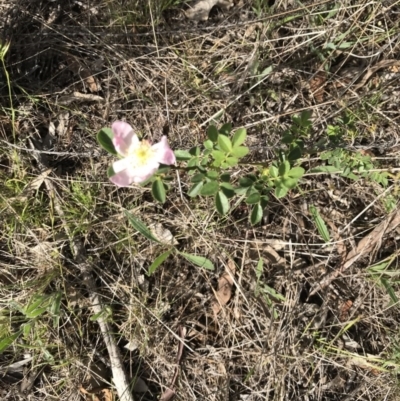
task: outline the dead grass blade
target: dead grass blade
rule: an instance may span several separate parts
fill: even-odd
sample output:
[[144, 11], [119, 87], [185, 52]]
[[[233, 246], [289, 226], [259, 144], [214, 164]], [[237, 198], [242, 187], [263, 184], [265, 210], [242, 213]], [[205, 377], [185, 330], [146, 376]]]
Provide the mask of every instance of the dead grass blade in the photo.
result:
[[381, 69], [389, 67], [399, 66], [400, 65], [400, 61], [398, 60], [382, 60], [372, 67], [368, 69], [366, 73], [359, 84], [355, 87], [355, 89], [363, 87], [368, 81], [374, 73]]
[[380, 246], [383, 236], [396, 228], [400, 223], [400, 205], [398, 204], [395, 210], [390, 213], [385, 220], [381, 222], [378, 226], [362, 239], [354, 249], [348, 253], [342, 265], [336, 270], [323, 278], [321, 282], [316, 285], [314, 289], [310, 292], [309, 297], [313, 296], [318, 292], [325, 288], [342, 273], [355, 263], [360, 258], [367, 255]]
[[177, 364], [173, 378], [170, 385], [164, 392], [160, 397], [160, 401], [168, 401], [173, 399], [175, 395], [175, 391], [174, 389], [175, 385], [178, 375], [179, 371], [180, 363], [183, 353], [184, 342], [183, 342], [186, 336], [186, 328], [182, 326], [179, 329], [179, 336], [181, 340], [178, 344], [178, 350], [177, 354], [176, 363]]

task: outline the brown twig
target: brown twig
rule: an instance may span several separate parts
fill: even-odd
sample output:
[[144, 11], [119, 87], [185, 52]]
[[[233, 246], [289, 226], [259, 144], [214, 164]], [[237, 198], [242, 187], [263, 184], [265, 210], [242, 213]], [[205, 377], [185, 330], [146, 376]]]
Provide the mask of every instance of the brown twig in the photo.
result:
[[75, 241], [74, 246], [76, 264], [80, 270], [85, 284], [88, 290], [91, 305], [94, 315], [98, 316], [97, 320], [109, 355], [111, 366], [114, 384], [118, 394], [120, 401], [134, 401], [127, 378], [122, 362], [122, 358], [113, 336], [111, 328], [105, 318], [101, 316], [103, 309], [100, 298], [97, 294], [97, 289], [93, 278], [91, 274], [91, 266], [87, 263], [84, 249], [81, 242]]

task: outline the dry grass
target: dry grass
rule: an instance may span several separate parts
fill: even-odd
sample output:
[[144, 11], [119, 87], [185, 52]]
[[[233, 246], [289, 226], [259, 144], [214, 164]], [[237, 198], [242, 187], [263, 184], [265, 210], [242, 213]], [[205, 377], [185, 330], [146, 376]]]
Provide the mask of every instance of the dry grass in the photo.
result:
[[[96, 132], [116, 119], [128, 120], [138, 132], [153, 140], [166, 132], [173, 147], [187, 149], [204, 141], [207, 124], [222, 110], [220, 121], [248, 128], [249, 161], [272, 161], [293, 115], [304, 110], [313, 110], [309, 146], [322, 137], [328, 124], [342, 128], [347, 149], [372, 152], [377, 167], [398, 167], [399, 115], [399, 68], [396, 64], [373, 71], [374, 66], [386, 60], [400, 60], [399, 1], [295, 3], [277, 0], [270, 8], [261, 1], [239, 1], [229, 12], [213, 9], [207, 22], [195, 23], [184, 18], [182, 1], [152, 0], [65, 1], [18, 0], [0, 2], [2, 43], [11, 42], [0, 73], [0, 207], [2, 219], [0, 223], [0, 345], [11, 342], [0, 356], [2, 376], [0, 390], [4, 400], [17, 400], [25, 394], [32, 400], [84, 400], [80, 387], [109, 386], [110, 375], [106, 350], [97, 325], [90, 312], [87, 294], [71, 250], [73, 241], [83, 241], [101, 297], [113, 312], [110, 316], [132, 384], [138, 376], [149, 388], [138, 400], [156, 400], [170, 383], [175, 372], [179, 327], [187, 328], [186, 344], [176, 388], [177, 400], [398, 400], [399, 342], [398, 231], [388, 233], [378, 248], [355, 263], [325, 289], [309, 298], [309, 293], [324, 275], [338, 268], [346, 252], [387, 216], [387, 211], [398, 202], [398, 177], [394, 173], [389, 190], [372, 182], [319, 175], [305, 177], [299, 188], [282, 200], [272, 199], [261, 225], [250, 227], [247, 207], [239, 204], [226, 219], [213, 212], [210, 199], [188, 199], [177, 189], [170, 192], [166, 205], [155, 204], [147, 188], [116, 189], [107, 181], [105, 171], [111, 159], [100, 151], [95, 139]], [[215, 272], [205, 271], [174, 255], [149, 278], [145, 272], [164, 248], [141, 237], [127, 222], [123, 210], [129, 210], [148, 224], [158, 222], [171, 231], [179, 242], [178, 249], [208, 257], [217, 267]], [[236, 264], [232, 297], [216, 317], [211, 310], [219, 280], [231, 258]], [[315, 205], [328, 225], [333, 241], [327, 246], [319, 235], [308, 206]], [[29, 185], [47, 169], [54, 192], [43, 181], [30, 190]], [[179, 176], [183, 194], [190, 184], [185, 174]], [[391, 257], [387, 270], [370, 269]], [[21, 369], [12, 364], [31, 357]]]

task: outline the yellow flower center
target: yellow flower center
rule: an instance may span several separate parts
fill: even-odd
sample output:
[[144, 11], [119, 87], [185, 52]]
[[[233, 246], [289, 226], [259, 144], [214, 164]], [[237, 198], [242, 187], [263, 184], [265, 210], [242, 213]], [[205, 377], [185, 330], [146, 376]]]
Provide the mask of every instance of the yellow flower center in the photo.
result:
[[267, 168], [262, 171], [262, 176], [267, 177], [269, 176], [269, 169]]
[[154, 151], [151, 147], [150, 143], [146, 140], [142, 140], [139, 146], [132, 150], [132, 151], [129, 156], [133, 165], [137, 167], [145, 166], [153, 156], [154, 152]]

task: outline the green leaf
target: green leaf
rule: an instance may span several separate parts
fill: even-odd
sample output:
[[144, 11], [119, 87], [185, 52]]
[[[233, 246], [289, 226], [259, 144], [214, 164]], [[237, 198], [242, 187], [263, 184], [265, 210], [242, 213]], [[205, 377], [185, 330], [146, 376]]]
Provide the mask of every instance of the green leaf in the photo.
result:
[[334, 166], [326, 165], [328, 166], [322, 166], [316, 167], [310, 170], [309, 172], [314, 173], [318, 172], [329, 173], [337, 173], [339, 169]]
[[226, 160], [226, 165], [229, 167], [233, 167], [237, 165], [239, 161], [236, 157], [228, 157]]
[[[367, 270], [372, 274], [379, 273], [380, 275], [386, 273], [388, 273], [384, 270], [389, 267], [393, 260], [388, 260], [390, 261], [383, 261], [385, 262], [375, 264], [368, 267]], [[397, 274], [395, 275], [400, 275], [400, 271], [399, 271], [395, 273]]]
[[219, 188], [219, 183], [216, 181], [210, 181], [203, 185], [202, 190], [201, 188], [200, 194], [204, 196], [209, 196], [214, 195], [218, 192]]
[[239, 128], [234, 134], [232, 139], [232, 143], [234, 147], [237, 147], [245, 142], [247, 136], [246, 129], [244, 128]]
[[235, 194], [235, 189], [231, 184], [226, 182], [221, 182], [220, 185], [221, 191], [225, 194], [227, 198], [232, 198]]
[[32, 319], [41, 315], [45, 312], [46, 312], [48, 308], [47, 306], [45, 307], [37, 308], [33, 310], [28, 313], [26, 313], [26, 317], [30, 318]]
[[231, 141], [227, 136], [221, 135], [218, 138], [218, 144], [221, 150], [226, 153], [230, 153], [232, 150], [233, 149]]
[[337, 49], [343, 50], [348, 48], [354, 45], [354, 42], [344, 42], [340, 43], [337, 47]]
[[286, 160], [281, 163], [280, 164], [278, 169], [280, 177], [281, 176], [285, 176], [290, 170], [290, 163]]
[[153, 262], [150, 266], [148, 270], [148, 276], [151, 276], [156, 270], [169, 256], [172, 252], [172, 250], [169, 250], [159, 255]]
[[116, 151], [112, 141], [114, 135], [111, 129], [109, 128], [102, 128], [97, 135], [97, 140], [100, 146], [105, 150], [110, 153], [114, 155], [117, 155], [117, 151]]
[[213, 149], [214, 144], [212, 143], [214, 142], [210, 140], [206, 140], [204, 143], [204, 147], [207, 149]]
[[154, 176], [152, 176], [150, 177], [144, 181], [139, 183], [140, 186], [142, 187], [146, 187], [148, 183], [149, 184], [151, 182], [152, 182], [157, 178]]
[[286, 144], [290, 144], [294, 139], [293, 135], [289, 132], [285, 132], [283, 135], [282, 139], [282, 143]]
[[245, 201], [248, 204], [254, 204], [259, 203], [261, 196], [259, 192], [254, 192], [247, 197]]
[[304, 110], [300, 115], [300, 123], [302, 127], [308, 127], [312, 125], [311, 119], [312, 111], [310, 110]]
[[232, 130], [232, 124], [230, 123], [226, 123], [221, 126], [219, 130], [219, 133], [223, 135], [229, 136]]
[[[165, 165], [161, 165], [158, 169], [156, 173], [158, 175], [165, 175], [169, 173], [171, 169], [170, 167]], [[163, 177], [166, 179], [167, 179], [167, 177]]]
[[244, 187], [245, 188], [250, 187], [254, 184], [255, 180], [247, 176], [246, 176], [239, 179], [239, 183], [240, 187]]
[[346, 177], [353, 180], [358, 180], [360, 177], [351, 172], [352, 173], [349, 173]]
[[214, 158], [215, 162], [220, 163], [225, 159], [225, 154], [222, 152], [218, 150], [214, 150], [212, 153], [212, 157]]
[[399, 300], [396, 294], [396, 293], [391, 285], [388, 280], [382, 277], [380, 279], [382, 285], [383, 285], [392, 301], [393, 304], [398, 304], [399, 302]]
[[287, 194], [289, 190], [290, 189], [285, 186], [281, 184], [283, 183], [278, 183], [278, 184], [275, 189], [275, 195], [279, 200], [279, 198], [283, 198]]
[[165, 203], [166, 199], [166, 193], [165, 188], [163, 182], [159, 179], [155, 179], [155, 180], [152, 185], [152, 189], [151, 191], [154, 199], [161, 203]]
[[196, 183], [192, 186], [188, 192], [188, 196], [192, 197], [196, 197], [200, 192], [204, 184], [201, 180], [200, 182]]
[[233, 185], [228, 182], [221, 182], [220, 185], [221, 189], [222, 188], [228, 189], [233, 191], [234, 189]]
[[266, 293], [271, 296], [277, 299], [277, 300], [284, 301], [287, 299], [281, 294], [276, 291], [271, 287], [265, 284], [263, 284], [262, 289], [264, 293]]
[[180, 255], [193, 264], [206, 269], [209, 270], [213, 270], [215, 269], [213, 263], [208, 259], [204, 257], [187, 253], [178, 251]]
[[192, 147], [189, 151], [189, 153], [193, 156], [199, 156], [201, 153], [200, 147], [198, 146], [194, 146], [196, 147]]
[[257, 264], [256, 269], [256, 274], [257, 280], [261, 280], [260, 279], [263, 273], [263, 260], [264, 259], [260, 258]]
[[352, 172], [350, 167], [348, 165], [346, 168], [345, 166], [343, 173], [342, 171], [342, 176], [346, 177], [347, 176], [351, 174]]
[[195, 156], [193, 157], [192, 155], [192, 157], [188, 162], [187, 166], [190, 167], [195, 167], [199, 165], [199, 158]]
[[216, 180], [219, 176], [219, 173], [218, 172], [214, 170], [211, 170], [206, 173], [206, 176], [212, 180]]
[[[203, 155], [203, 159], [202, 157], [200, 165], [204, 167], [208, 167], [207, 166], [209, 163], [210, 156], [211, 150], [206, 150]], [[205, 154], [205, 152], [210, 152], [207, 154]]]
[[260, 204], [257, 204], [253, 206], [250, 217], [251, 224], [254, 225], [260, 222], [262, 218], [263, 214], [263, 210]]
[[225, 215], [229, 210], [230, 206], [229, 201], [227, 197], [224, 193], [223, 191], [220, 191], [216, 194], [215, 199], [215, 203], [217, 211], [222, 215]]
[[125, 210], [125, 214], [128, 219], [129, 223], [141, 234], [145, 237], [150, 240], [162, 244], [159, 240], [155, 238], [151, 232], [143, 222], [135, 217], [131, 214]]
[[[34, 296], [25, 308], [24, 311], [25, 316], [29, 318], [33, 318], [41, 314], [47, 309], [47, 305], [43, 307], [43, 303], [49, 298], [46, 296], [42, 296], [38, 295], [40, 296]], [[39, 306], [42, 306], [42, 308], [39, 308]]]
[[245, 156], [249, 153], [249, 148], [244, 146], [237, 146], [239, 147], [234, 147], [232, 151], [232, 154], [234, 157], [241, 158]]
[[263, 209], [264, 210], [268, 204], [269, 198], [267, 195], [263, 195], [261, 198], [260, 203]]
[[330, 242], [330, 237], [329, 232], [325, 223], [319, 212], [316, 208], [315, 206], [311, 205], [310, 207], [310, 211], [313, 218], [315, 224], [319, 233], [325, 242]]
[[191, 182], [194, 183], [200, 182], [204, 180], [205, 176], [203, 173], [199, 173], [195, 174], [191, 179]]
[[100, 319], [107, 320], [109, 320], [112, 316], [112, 310], [110, 306], [104, 306], [100, 312], [96, 313], [90, 317], [91, 322], [92, 321], [96, 321]]
[[288, 160], [293, 161], [295, 161], [301, 158], [302, 156], [302, 149], [296, 144], [294, 144], [291, 148], [287, 157], [288, 157]]
[[229, 183], [230, 181], [230, 173], [226, 172], [224, 174], [223, 172], [220, 176], [221, 181], [224, 182]]
[[207, 135], [209, 139], [213, 142], [217, 142], [219, 134], [218, 131], [217, 127], [213, 126], [215, 125], [210, 125], [207, 130]]
[[[29, 334], [32, 328], [33, 324], [29, 323], [26, 323], [22, 325], [23, 329], [22, 330], [22, 334], [26, 339]], [[30, 322], [34, 323], [31, 321], [30, 321]]]
[[19, 336], [21, 333], [21, 331], [18, 332], [10, 336], [3, 338], [0, 342], [0, 353], [13, 343]]
[[174, 152], [175, 156], [178, 161], [186, 161], [191, 159], [192, 158], [192, 154], [185, 150], [175, 150]]
[[269, 169], [269, 174], [270, 172], [271, 177], [276, 178], [279, 176], [279, 171], [277, 167], [273, 165], [271, 165]]
[[115, 175], [115, 170], [114, 172], [113, 166], [109, 166], [107, 170], [107, 177], [109, 178]]
[[248, 190], [248, 188], [244, 187], [236, 187], [238, 188], [234, 188], [236, 189], [234, 190], [236, 194], [241, 195], [247, 194], [246, 193]]
[[296, 178], [299, 179], [303, 176], [305, 172], [304, 168], [300, 167], [294, 167], [288, 172], [288, 176], [292, 178]]
[[286, 188], [290, 189], [294, 188], [297, 184], [298, 183], [298, 179], [297, 178], [283, 177], [281, 182]]

